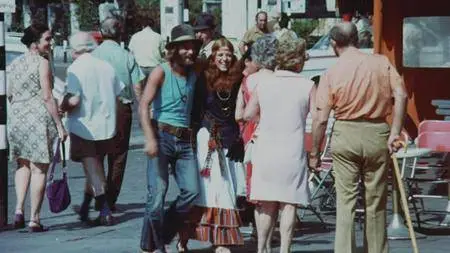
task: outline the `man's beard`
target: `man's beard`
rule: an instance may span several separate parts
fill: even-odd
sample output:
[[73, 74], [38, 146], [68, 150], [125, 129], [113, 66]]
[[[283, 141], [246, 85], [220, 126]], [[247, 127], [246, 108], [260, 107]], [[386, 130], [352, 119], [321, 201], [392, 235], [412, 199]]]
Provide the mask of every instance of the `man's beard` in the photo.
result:
[[183, 57], [179, 55], [177, 55], [175, 59], [175, 61], [179, 66], [186, 67], [191, 67], [195, 62], [194, 58], [193, 56], [188, 59], [188, 57]]

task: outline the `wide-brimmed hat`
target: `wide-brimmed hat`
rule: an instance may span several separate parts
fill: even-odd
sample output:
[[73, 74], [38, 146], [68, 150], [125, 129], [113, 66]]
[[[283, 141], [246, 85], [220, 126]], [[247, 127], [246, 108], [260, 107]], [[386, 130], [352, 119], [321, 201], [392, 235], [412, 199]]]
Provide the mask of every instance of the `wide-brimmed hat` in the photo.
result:
[[214, 16], [208, 13], [201, 13], [196, 19], [194, 25], [194, 30], [196, 31], [208, 29], [214, 29], [216, 25], [215, 24], [215, 20]]
[[166, 48], [168, 48], [174, 45], [185, 42], [190, 41], [191, 41], [197, 44], [199, 48], [201, 47], [202, 43], [202, 41], [196, 38], [195, 33], [195, 32], [192, 26], [187, 24], [181, 24], [172, 28], [171, 33], [171, 41], [166, 44]]

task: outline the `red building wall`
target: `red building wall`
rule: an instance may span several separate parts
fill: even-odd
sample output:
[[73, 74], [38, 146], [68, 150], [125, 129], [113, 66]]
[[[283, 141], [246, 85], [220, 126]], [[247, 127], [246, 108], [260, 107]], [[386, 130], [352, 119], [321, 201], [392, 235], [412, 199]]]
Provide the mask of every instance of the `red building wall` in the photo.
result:
[[432, 99], [450, 99], [450, 69], [426, 68], [404, 68], [402, 62], [402, 44], [403, 18], [417, 16], [450, 16], [450, 1], [443, 0], [435, 1], [407, 0], [374, 0], [374, 15], [373, 19], [374, 31], [375, 52], [387, 55], [391, 61], [397, 68], [404, 78], [405, 86], [408, 92], [408, 104], [407, 111], [408, 115], [405, 126], [411, 136], [415, 137], [417, 133], [417, 127], [420, 122], [425, 119], [444, 119], [435, 113], [436, 108], [430, 104]]

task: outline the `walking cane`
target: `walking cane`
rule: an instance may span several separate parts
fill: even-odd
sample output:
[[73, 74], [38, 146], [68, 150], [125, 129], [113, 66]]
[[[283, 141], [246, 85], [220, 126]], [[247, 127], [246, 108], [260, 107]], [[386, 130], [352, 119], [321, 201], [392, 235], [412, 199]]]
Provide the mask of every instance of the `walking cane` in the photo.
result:
[[[402, 179], [396, 155], [395, 156], [395, 152], [391, 157], [393, 161], [394, 166], [394, 170], [395, 176], [399, 190], [401, 201], [402, 206], [405, 216], [409, 232], [411, 239], [413, 250], [414, 253], [419, 253], [419, 249], [418, 248], [416, 239], [415, 232], [413, 229], [412, 223], [409, 211], [408, 203], [407, 202], [405, 190]], [[405, 147], [407, 145], [403, 142], [399, 142], [401, 146]]]

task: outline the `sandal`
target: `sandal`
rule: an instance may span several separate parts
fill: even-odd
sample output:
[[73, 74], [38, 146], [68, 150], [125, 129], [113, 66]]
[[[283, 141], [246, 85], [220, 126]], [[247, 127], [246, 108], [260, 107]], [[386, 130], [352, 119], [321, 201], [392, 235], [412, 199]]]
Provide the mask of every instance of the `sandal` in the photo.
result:
[[37, 225], [35, 226], [30, 226], [29, 224], [29, 232], [34, 233], [44, 232], [48, 231], [48, 228], [44, 227], [43, 225], [39, 223], [34, 221], [30, 221], [30, 223], [35, 224]]
[[231, 250], [229, 248], [222, 246], [217, 246], [215, 249], [215, 253], [231, 253]]
[[178, 252], [181, 253], [188, 253], [190, 252], [187, 247], [187, 245], [182, 245], [181, 241], [178, 241], [177, 245], [176, 246]]
[[17, 213], [15, 214], [14, 223], [14, 229], [21, 229], [25, 228], [25, 224], [24, 215], [21, 213]]

